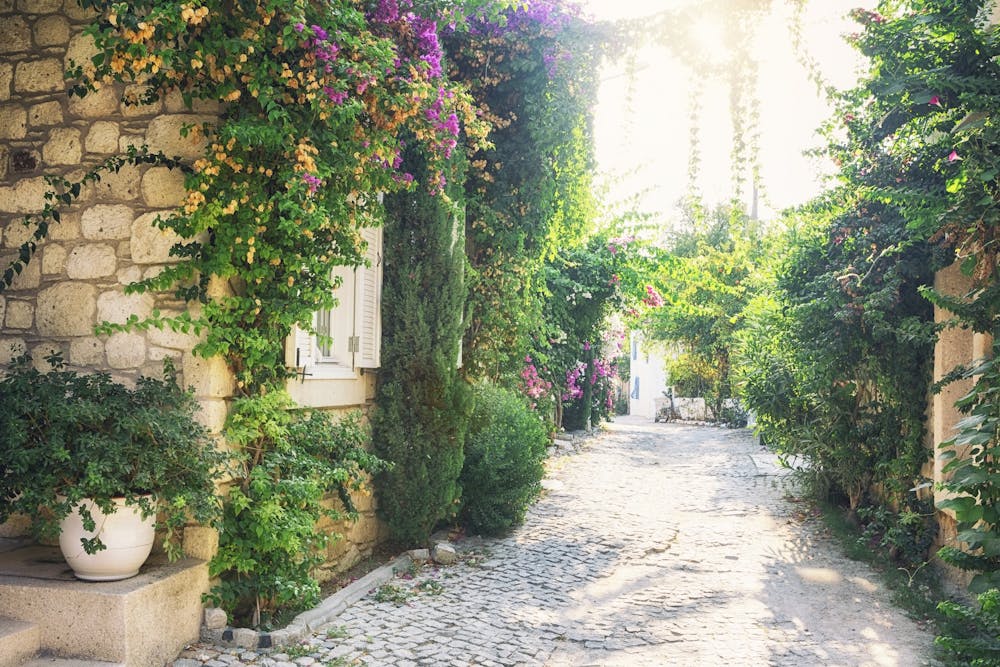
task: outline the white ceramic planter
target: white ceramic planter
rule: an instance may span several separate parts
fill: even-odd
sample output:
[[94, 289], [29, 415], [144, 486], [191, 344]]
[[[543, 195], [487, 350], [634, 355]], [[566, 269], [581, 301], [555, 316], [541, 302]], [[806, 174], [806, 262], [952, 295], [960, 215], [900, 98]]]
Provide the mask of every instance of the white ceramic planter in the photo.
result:
[[[143, 519], [139, 507], [125, 505], [124, 499], [114, 499], [116, 511], [106, 516], [91, 500], [85, 500], [80, 504], [87, 506], [96, 523], [94, 532], [86, 531], [77, 508], [63, 520], [59, 542], [63, 555], [77, 578], [90, 581], [111, 581], [129, 578], [136, 575], [150, 553], [155, 539], [155, 514]], [[91, 538], [99, 536], [106, 548], [94, 554], [87, 554], [81, 542], [81, 538]]]

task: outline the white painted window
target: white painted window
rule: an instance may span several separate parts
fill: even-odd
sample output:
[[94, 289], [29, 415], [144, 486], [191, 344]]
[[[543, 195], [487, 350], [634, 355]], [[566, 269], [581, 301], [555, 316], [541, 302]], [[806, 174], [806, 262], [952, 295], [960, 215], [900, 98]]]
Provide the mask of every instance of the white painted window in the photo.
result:
[[339, 267], [333, 270], [334, 277], [340, 277], [341, 285], [333, 291], [338, 303], [334, 308], [322, 310], [314, 314], [313, 324], [318, 336], [297, 328], [294, 337], [294, 363], [302, 381], [314, 379], [354, 378], [358, 369], [376, 368], [380, 365], [382, 260], [382, 228], [365, 228], [360, 231], [367, 244], [365, 258], [368, 264], [355, 267]]

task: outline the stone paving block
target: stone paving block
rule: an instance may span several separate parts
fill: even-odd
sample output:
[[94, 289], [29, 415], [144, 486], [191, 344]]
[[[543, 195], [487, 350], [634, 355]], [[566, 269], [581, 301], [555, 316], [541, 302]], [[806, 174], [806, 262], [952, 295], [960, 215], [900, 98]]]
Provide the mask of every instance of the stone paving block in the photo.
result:
[[[754, 475], [758, 466], [746, 453], [763, 456], [750, 433], [670, 424], [654, 430], [626, 419], [567, 459], [558, 472], [559, 492], [549, 493], [529, 510], [525, 525], [505, 537], [476, 544], [488, 554], [477, 566], [460, 563], [442, 568], [436, 579], [446, 588], [442, 595], [413, 594], [402, 607], [365, 598], [330, 621], [349, 635], [333, 648], [318, 640], [311, 656], [318, 661], [378, 665], [631, 665], [770, 665], [863, 664], [870, 648], [893, 653], [899, 665], [920, 664], [931, 651], [932, 636], [889, 607], [884, 594], [854, 588], [842, 591], [793, 591], [799, 580], [794, 567], [827, 567], [859, 577], [871, 577], [862, 565], [843, 559], [821, 540], [821, 530], [787, 522], [793, 511], [784, 498], [784, 482]], [[810, 623], [807, 632], [786, 620], [801, 617], [799, 606], [811, 596], [830, 596], [817, 602], [824, 615], [849, 614], [852, 623]], [[887, 627], [876, 647], [850, 627]], [[787, 560], [780, 555], [786, 544], [800, 550]]]

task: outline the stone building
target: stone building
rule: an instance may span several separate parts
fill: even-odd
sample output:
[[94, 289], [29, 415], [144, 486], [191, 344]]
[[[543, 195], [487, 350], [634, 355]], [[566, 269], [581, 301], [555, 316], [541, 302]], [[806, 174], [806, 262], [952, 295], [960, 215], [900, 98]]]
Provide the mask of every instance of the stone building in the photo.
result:
[[[129, 316], [147, 317], [156, 309], [167, 315], [187, 307], [169, 295], [125, 294], [125, 285], [152, 274], [174, 260], [168, 253], [178, 238], [156, 228], [152, 221], [179, 204], [184, 194], [183, 175], [162, 166], [126, 166], [86, 188], [77, 202], [65, 209], [36, 254], [9, 289], [0, 294], [0, 365], [27, 351], [40, 368], [50, 353], [59, 352], [71, 370], [106, 370], [123, 383], [161, 372], [164, 358], [174, 357], [183, 385], [192, 387], [202, 408], [200, 418], [213, 433], [221, 430], [235, 383], [223, 361], [193, 356], [196, 336], [164, 330], [94, 335], [100, 322], [124, 323]], [[5, 267], [34, 229], [21, 223], [26, 215], [43, 209], [47, 174], [74, 180], [132, 144], [193, 161], [204, 148], [195, 136], [181, 137], [182, 126], [211, 120], [218, 108], [202, 101], [187, 109], [179, 94], [143, 107], [122, 104], [122, 86], [107, 86], [82, 98], [68, 96], [64, 73], [72, 62], [83, 63], [94, 54], [93, 43], [81, 32], [91, 17], [72, 0], [0, 0], [0, 261]], [[9, 578], [0, 566], [0, 664], [5, 666], [3, 646], [21, 645], [11, 637], [38, 636], [38, 646], [51, 652], [136, 665], [160, 664], [198, 634], [201, 593], [209, 586], [205, 562], [218, 544], [213, 530], [191, 527], [184, 533], [184, 553], [193, 558], [142, 583], [101, 585]], [[379, 344], [380, 230], [367, 230], [372, 268], [343, 269], [337, 311], [317, 314], [317, 325], [337, 342], [327, 347], [299, 332], [286, 343], [287, 364], [303, 369], [300, 379], [289, 383], [289, 391], [301, 405], [337, 411], [367, 409], [373, 398]], [[371, 496], [356, 498], [361, 517], [356, 523], [333, 527], [346, 536], [332, 545], [322, 579], [370, 554], [381, 535]], [[25, 527], [14, 521], [0, 527], [0, 543], [13, 544]], [[102, 587], [117, 600], [114, 604], [80, 599]], [[17, 631], [4, 637], [11, 622]], [[161, 621], [175, 630], [155, 627]]]

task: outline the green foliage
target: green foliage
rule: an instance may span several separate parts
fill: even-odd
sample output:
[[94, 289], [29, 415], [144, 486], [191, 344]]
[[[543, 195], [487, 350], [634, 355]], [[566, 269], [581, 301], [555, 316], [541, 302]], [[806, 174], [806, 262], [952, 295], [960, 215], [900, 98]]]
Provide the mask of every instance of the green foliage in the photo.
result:
[[696, 206], [685, 212], [693, 229], [677, 237], [660, 259], [656, 283], [665, 300], [663, 307], [651, 310], [643, 328], [651, 338], [681, 345], [683, 356], [670, 364], [671, 384], [682, 386], [675, 393], [686, 396], [704, 396], [713, 407], [715, 414], [721, 414], [722, 402], [734, 395], [730, 373], [736, 332], [741, 325], [744, 310], [753, 294], [751, 279], [763, 257], [764, 240], [758, 223], [731, 204], [707, 213]]
[[941, 602], [937, 609], [947, 618], [945, 631], [935, 639], [935, 644], [942, 656], [945, 664], [957, 667], [1000, 667], [1000, 590], [993, 588], [978, 595], [978, 609], [954, 602]]
[[666, 369], [670, 384], [674, 387], [675, 396], [694, 397], [703, 397], [709, 395], [714, 387], [718, 386], [721, 380], [719, 367], [712, 365], [704, 359], [691, 353], [681, 353], [675, 357], [669, 358], [666, 362]]
[[489, 535], [501, 534], [522, 521], [528, 505], [538, 494], [544, 471], [542, 464], [549, 439], [543, 422], [526, 404], [523, 398], [511, 391], [487, 384], [475, 386], [475, 404], [466, 445], [465, 462], [460, 479], [463, 490], [461, 521], [473, 532]]
[[543, 263], [567, 248], [578, 247], [593, 229], [595, 214], [590, 184], [593, 165], [591, 118], [596, 94], [601, 37], [581, 19], [573, 2], [533, 2], [530, 11], [508, 12], [503, 30], [488, 25], [479, 30], [450, 35], [446, 43], [452, 58], [452, 75], [468, 85], [470, 94], [492, 124], [491, 145], [469, 151], [471, 169], [465, 184], [467, 253], [470, 267], [466, 333], [463, 354], [464, 373], [470, 378], [509, 382], [521, 372], [523, 358], [535, 347], [544, 327], [543, 305], [547, 300]]
[[951, 477], [941, 486], [957, 496], [940, 502], [939, 508], [953, 511], [957, 522], [957, 541], [965, 546], [944, 546], [939, 553], [942, 560], [962, 569], [977, 572], [969, 587], [974, 593], [1000, 587], [1000, 461], [1000, 405], [996, 399], [1000, 378], [999, 344], [995, 342], [991, 357], [963, 373], [963, 377], [976, 379], [973, 389], [955, 404], [966, 415], [956, 426], [957, 436], [941, 444], [941, 458], [949, 461], [942, 471]]
[[[339, 520], [356, 518], [350, 492], [363, 491], [367, 475], [383, 469], [382, 462], [363, 448], [369, 434], [361, 427], [358, 414], [336, 420], [322, 411], [296, 412], [289, 396], [281, 391], [260, 396], [235, 400], [227, 422], [227, 436], [246, 453], [246, 460], [229, 490], [220, 527], [219, 551], [210, 563], [210, 574], [222, 578], [209, 595], [213, 603], [233, 611], [236, 620], [256, 625], [272, 625], [280, 612], [288, 613], [315, 605], [319, 600], [319, 585], [310, 574], [324, 559], [324, 547], [339, 535], [328, 533], [317, 524], [322, 519]], [[340, 505], [329, 503], [332, 494]]]
[[[880, 227], [897, 228], [896, 239], [883, 234], [869, 252], [867, 239], [859, 239], [857, 252], [875, 259], [844, 273], [845, 286], [865, 283], [875, 264], [895, 256], [919, 257], [913, 246], [940, 245], [945, 263], [959, 257], [961, 270], [972, 279], [973, 289], [968, 295], [941, 295], [925, 290], [930, 299], [955, 313], [955, 323], [995, 336], [999, 307], [997, 231], [1000, 220], [1000, 164], [997, 160], [1000, 130], [994, 116], [1000, 96], [996, 86], [1000, 48], [997, 31], [986, 18], [990, 5], [977, 0], [916, 0], [906, 3], [882, 2], [876, 12], [855, 9], [854, 16], [864, 29], [856, 38], [858, 48], [871, 59], [870, 74], [857, 88], [840, 96], [842, 114], [838, 120], [849, 129], [849, 141], [835, 143], [831, 151], [841, 163], [845, 189], [878, 206], [870, 206]], [[995, 399], [1000, 379], [990, 360], [977, 369], [956, 369], [949, 378], [975, 379], [972, 391], [957, 403], [966, 416], [958, 425], [958, 435], [944, 446], [951, 479], [943, 486], [957, 496], [942, 502], [940, 507], [954, 511], [959, 523], [958, 543], [942, 549], [940, 557], [961, 568], [978, 571], [972, 585], [977, 592], [996, 587], [1000, 568], [1000, 539], [994, 507], [997, 495], [993, 488], [998, 471], [994, 461], [998, 439]], [[844, 234], [845, 246], [855, 235]]]
[[532, 355], [548, 368], [556, 369], [551, 378], [553, 390], [558, 393], [562, 408], [561, 419], [557, 415], [556, 426], [572, 430], [585, 429], [607, 417], [613, 405], [610, 394], [611, 379], [616, 374], [610, 360], [604, 358], [603, 340], [608, 316], [616, 309], [626, 306], [628, 291], [635, 289], [629, 261], [635, 254], [635, 243], [617, 239], [613, 241], [604, 234], [596, 234], [584, 244], [574, 248], [568, 248], [545, 263], [544, 272], [548, 296], [544, 306], [545, 326], [540, 332], [541, 339], [535, 345]]
[[820, 488], [847, 499], [851, 509], [859, 507], [872, 484], [879, 484], [898, 501], [918, 481], [920, 467], [926, 459], [923, 422], [934, 337], [933, 313], [919, 291], [932, 280], [933, 257], [926, 246], [915, 244], [889, 252], [880, 251], [906, 239], [905, 221], [891, 209], [863, 202], [848, 210], [821, 202], [799, 214], [801, 228], [786, 233], [788, 255], [781, 259], [773, 297], [760, 297], [747, 312], [749, 322], [740, 337], [740, 376], [743, 400], [758, 414], [761, 431], [780, 454], [804, 457]]
[[932, 504], [928, 501], [915, 500], [914, 493], [910, 492], [906, 498], [906, 503], [897, 513], [881, 505], [869, 505], [858, 509], [857, 516], [864, 528], [862, 535], [859, 540], [867, 549], [884, 549], [889, 557], [906, 568], [922, 567], [928, 562], [930, 555], [929, 551], [937, 535], [938, 526], [934, 516]]
[[[124, 497], [126, 504], [139, 507], [145, 515], [159, 512], [159, 527], [165, 531], [165, 547], [172, 558], [180, 557], [179, 538], [189, 518], [206, 524], [217, 518], [218, 506], [214, 483], [219, 478], [223, 457], [215, 451], [211, 438], [194, 417], [198, 406], [190, 392], [179, 389], [172, 364], [165, 362], [163, 379], [141, 377], [133, 390], [112, 380], [108, 373], [82, 374], [65, 369], [58, 355], [47, 358], [53, 369], [42, 374], [25, 355], [9, 364], [0, 384], [0, 524], [16, 512], [32, 517], [32, 528], [40, 538], [58, 537], [60, 521], [84, 498], [92, 498], [104, 513], [115, 511], [111, 499]], [[105, 548], [98, 538], [83, 543], [88, 554]], [[93, 518], [84, 514], [84, 527], [94, 531]]]
[[[379, 510], [396, 542], [407, 545], [425, 543], [438, 523], [455, 515], [460, 494], [459, 480], [470, 406], [470, 391], [457, 370], [461, 346], [465, 292], [463, 273], [464, 263], [459, 204], [419, 192], [386, 195], [387, 220], [384, 235], [385, 261], [382, 312], [383, 327], [382, 360], [374, 413], [372, 417], [375, 451], [394, 466], [378, 477]], [[458, 174], [463, 165], [455, 163]]]

